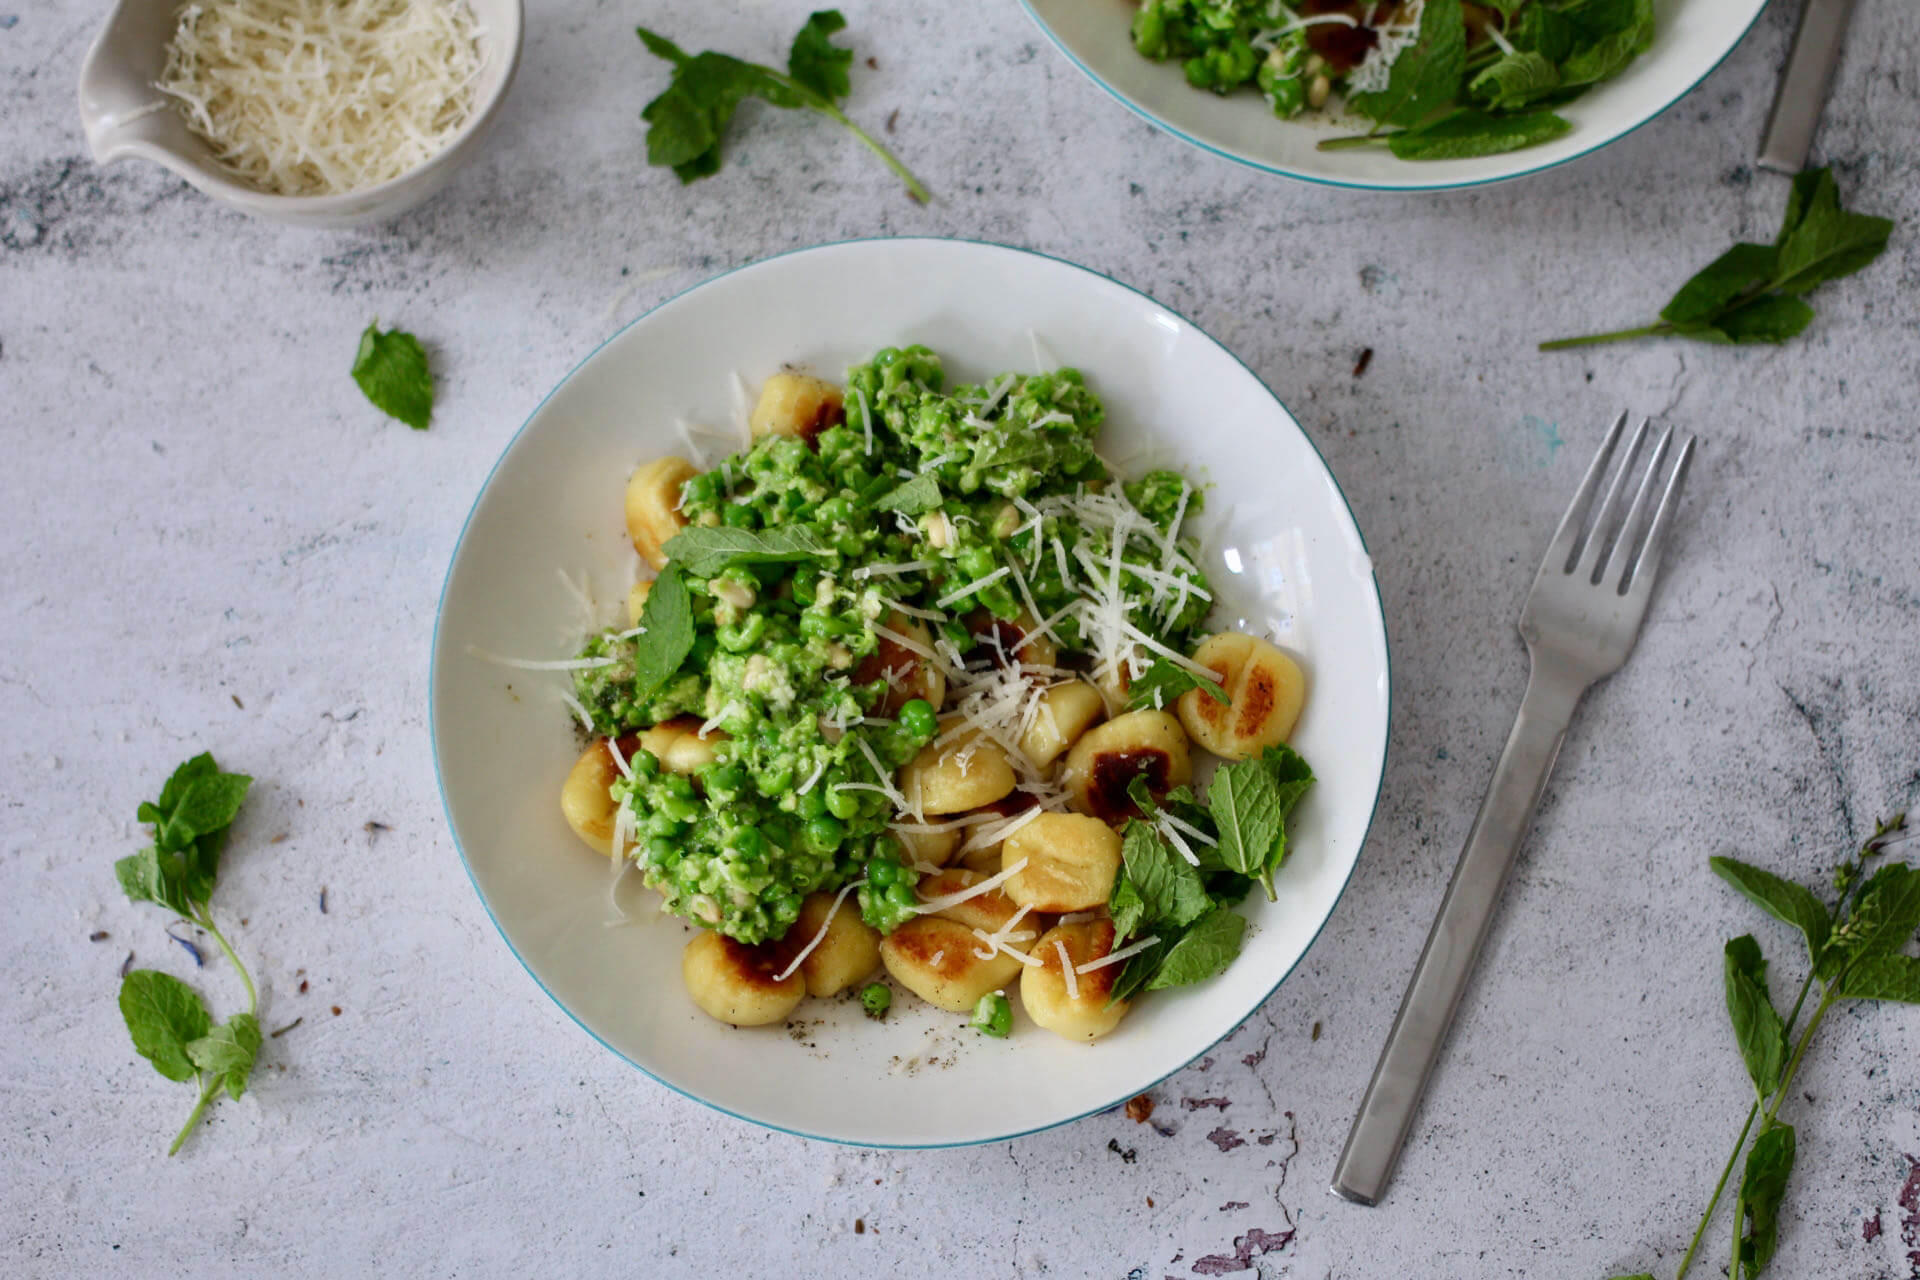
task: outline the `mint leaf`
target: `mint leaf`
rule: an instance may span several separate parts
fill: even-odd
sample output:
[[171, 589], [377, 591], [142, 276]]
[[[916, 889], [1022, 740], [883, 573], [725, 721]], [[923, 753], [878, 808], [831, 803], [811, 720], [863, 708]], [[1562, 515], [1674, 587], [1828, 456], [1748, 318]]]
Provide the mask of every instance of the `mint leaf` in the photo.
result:
[[837, 10], [815, 11], [795, 36], [789, 55], [789, 75], [796, 82], [829, 101], [837, 104], [850, 93], [849, 69], [853, 56], [852, 50], [833, 45], [829, 37], [845, 28], [846, 20]]
[[256, 1015], [249, 1013], [240, 1013], [185, 1045], [185, 1054], [198, 1070], [221, 1081], [230, 1098], [237, 1100], [244, 1093], [262, 1041], [261, 1031]]
[[1847, 969], [1837, 985], [1836, 990], [1839, 998], [1881, 1000], [1920, 1004], [1920, 958], [1904, 955], [1888, 955], [1861, 959]]
[[895, 511], [910, 515], [919, 515], [938, 509], [943, 501], [937, 478], [931, 474], [921, 474], [888, 491], [875, 501], [876, 510]]
[[1687, 281], [1660, 313], [1662, 320], [1679, 327], [1710, 324], [1716, 314], [1729, 304], [1765, 284], [1773, 275], [1778, 252], [1771, 246], [1739, 242]]
[[1418, 128], [1386, 135], [1390, 151], [1399, 158], [1413, 160], [1455, 159], [1503, 153], [1539, 144], [1570, 131], [1571, 123], [1553, 112], [1544, 110], [1509, 116], [1497, 116], [1479, 111], [1460, 111]]
[[417, 430], [428, 429], [435, 389], [425, 350], [414, 335], [400, 330], [379, 331], [375, 321], [363, 333], [350, 373], [368, 399], [382, 412]]
[[1485, 102], [1492, 109], [1510, 111], [1521, 109], [1558, 88], [1562, 77], [1554, 62], [1537, 51], [1516, 49], [1514, 53], [1503, 55], [1469, 82], [1468, 91], [1470, 95]]
[[118, 1003], [137, 1052], [149, 1060], [160, 1074], [174, 1081], [189, 1081], [196, 1073], [187, 1050], [188, 1044], [206, 1035], [212, 1020], [199, 996], [187, 985], [168, 974], [153, 970], [134, 970], [123, 980]]
[[1728, 941], [1724, 951], [1725, 997], [1736, 1040], [1758, 1097], [1762, 1103], [1777, 1090], [1788, 1051], [1784, 1024], [1771, 1002], [1766, 982], [1766, 964], [1756, 940], [1749, 934]]
[[1129, 706], [1132, 710], [1165, 708], [1186, 691], [1197, 688], [1202, 689], [1211, 699], [1229, 706], [1232, 700], [1219, 684], [1205, 676], [1201, 676], [1166, 658], [1157, 658], [1142, 675], [1134, 679], [1129, 688]]
[[1461, 0], [1428, 0], [1423, 9], [1416, 39], [1399, 53], [1391, 66], [1387, 87], [1376, 92], [1350, 94], [1346, 105], [1384, 125], [1416, 126], [1453, 102], [1460, 89], [1466, 62], [1466, 26]]
[[1125, 943], [1142, 933], [1141, 926], [1146, 917], [1146, 905], [1132, 879], [1126, 874], [1116, 875], [1108, 904], [1109, 914], [1115, 929], [1117, 943]]
[[1762, 1132], [1751, 1148], [1744, 1170], [1739, 1192], [1740, 1202], [1750, 1226], [1750, 1234], [1740, 1245], [1745, 1275], [1756, 1276], [1773, 1257], [1777, 1244], [1778, 1212], [1795, 1155], [1795, 1131], [1791, 1126], [1777, 1125]]
[[638, 704], [650, 699], [676, 672], [693, 647], [695, 635], [691, 597], [678, 562], [670, 561], [646, 596], [639, 625], [644, 630], [634, 641], [633, 699]]
[[669, 561], [694, 577], [711, 578], [732, 564], [776, 563], [823, 557], [832, 550], [808, 529], [797, 526], [786, 526], [757, 531], [720, 526], [711, 527], [693, 526], [682, 530], [666, 543], [663, 550]]
[[156, 846], [148, 846], [137, 854], [116, 860], [114, 873], [131, 901], [152, 901], [182, 916], [190, 915], [191, 901], [188, 891], [188, 870], [186, 858], [177, 853], [162, 853]]
[[210, 752], [204, 752], [178, 765], [164, 785], [157, 801], [151, 805], [142, 803], [137, 820], [147, 823], [163, 821], [162, 815], [171, 813], [179, 807], [189, 787], [197, 780], [218, 774], [219, 770]]
[[[1585, 86], [1613, 77], [1653, 44], [1656, 27], [1652, 0], [1596, 0], [1561, 10], [1575, 28], [1575, 47], [1560, 63], [1561, 80], [1566, 86]], [[1588, 43], [1579, 44], [1583, 36]]]
[[1805, 938], [1810, 960], [1818, 957], [1828, 938], [1831, 923], [1827, 909], [1810, 890], [1765, 870], [1731, 858], [1713, 856], [1709, 861], [1710, 870], [1742, 895], [1777, 919], [1798, 929]]
[[1875, 260], [1886, 247], [1893, 225], [1891, 220], [1846, 212], [1840, 206], [1837, 186], [1828, 170], [1820, 169], [1797, 177], [1789, 204], [1788, 222], [1784, 221], [1773, 288], [1785, 294], [1802, 294], [1824, 282], [1853, 274]]
[[1687, 336], [1735, 344], [1780, 343], [1798, 335], [1811, 323], [1814, 313], [1810, 306], [1798, 298], [1775, 295], [1767, 295], [1725, 312], [1711, 326], [1683, 332]]
[[1132, 956], [1121, 965], [1121, 972], [1109, 994], [1108, 1005], [1131, 998], [1145, 988], [1158, 971], [1162, 961], [1183, 931], [1169, 926], [1154, 931], [1159, 941]]
[[799, 31], [790, 49], [787, 73], [712, 51], [690, 56], [671, 41], [643, 27], [636, 32], [650, 53], [674, 65], [669, 87], [646, 105], [641, 114], [648, 126], [647, 145], [649, 164], [671, 168], [684, 184], [713, 175], [721, 169], [723, 138], [741, 101], [754, 97], [782, 109], [809, 109], [833, 119], [855, 135], [902, 179], [913, 199], [925, 204], [931, 195], [888, 149], [850, 120], [837, 105], [850, 89], [851, 51], [833, 45], [830, 37], [846, 25], [839, 12], [830, 10], [813, 13]]
[[1195, 983], [1214, 976], [1225, 969], [1241, 951], [1247, 921], [1227, 907], [1217, 907], [1198, 919], [1166, 952], [1147, 985], [1148, 991]]
[[1850, 917], [1835, 929], [1821, 963], [1822, 977], [1843, 971], [1844, 967], [1860, 960], [1884, 957], [1897, 953], [1920, 928], [1920, 871], [1897, 864], [1881, 868], [1861, 891]]
[[1205, 913], [1212, 905], [1197, 870], [1173, 850], [1147, 822], [1130, 820], [1123, 835], [1122, 854], [1124, 873], [1142, 903], [1144, 925], [1155, 932], [1162, 923], [1181, 928]]
[[1257, 758], [1222, 766], [1210, 781], [1206, 801], [1219, 830], [1218, 854], [1227, 868], [1261, 880], [1271, 900], [1273, 895], [1268, 868], [1282, 839], [1286, 811], [1272, 772]]

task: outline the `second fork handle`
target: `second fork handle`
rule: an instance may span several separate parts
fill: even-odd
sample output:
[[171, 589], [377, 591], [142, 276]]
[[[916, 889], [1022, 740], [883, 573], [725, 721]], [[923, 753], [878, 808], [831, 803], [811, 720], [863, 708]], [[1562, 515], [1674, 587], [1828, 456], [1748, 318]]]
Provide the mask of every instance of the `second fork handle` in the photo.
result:
[[1389, 1182], [1422, 1095], [1495, 914], [1502, 888], [1529, 826], [1584, 686], [1544, 678], [1536, 665], [1509, 736], [1335, 1170], [1331, 1189], [1343, 1198], [1369, 1205], [1377, 1203]]

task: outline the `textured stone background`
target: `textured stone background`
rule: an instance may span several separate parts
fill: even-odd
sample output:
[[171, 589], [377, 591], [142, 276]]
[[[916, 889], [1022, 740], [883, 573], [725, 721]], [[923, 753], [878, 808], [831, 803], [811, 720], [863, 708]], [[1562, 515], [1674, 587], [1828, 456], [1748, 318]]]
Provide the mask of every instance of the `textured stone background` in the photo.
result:
[[[1595, 157], [1514, 186], [1411, 199], [1320, 190], [1231, 167], [1154, 132], [1071, 71], [1010, 0], [948, 8], [849, 0], [861, 120], [899, 115], [894, 141], [944, 199], [916, 209], [868, 156], [822, 123], [748, 107], [725, 174], [689, 190], [644, 166], [638, 110], [663, 80], [628, 32], [642, 18], [693, 46], [775, 51], [804, 5], [536, 4], [521, 77], [492, 144], [436, 203], [377, 233], [287, 231], [222, 211], [152, 166], [96, 169], [79, 138], [72, 86], [103, 6], [63, 0], [0, 5], [0, 401], [6, 417], [0, 846], [0, 1254], [26, 1275], [819, 1273], [1591, 1277], [1673, 1265], [1740, 1117], [1742, 1076], [1720, 1013], [1720, 941], [1752, 927], [1791, 970], [1789, 941], [1707, 877], [1705, 856], [1736, 851], [1812, 878], [1920, 786], [1920, 503], [1915, 503], [1920, 12], [1898, 0], [1862, 4], [1820, 141], [1856, 205], [1903, 220], [1887, 258], [1819, 299], [1816, 327], [1783, 351], [1647, 345], [1543, 357], [1534, 340], [1637, 320], [1734, 235], [1770, 237], [1786, 183], [1749, 167], [1793, 14], [1777, 5], [1715, 75], [1663, 119]], [[719, 270], [808, 242], [895, 232], [980, 236], [1063, 254], [1154, 293], [1233, 347], [1295, 409], [1341, 478], [1375, 550], [1397, 662], [1397, 714], [1384, 799], [1359, 875], [1302, 968], [1238, 1035], [1160, 1089], [1152, 1127], [1112, 1114], [1009, 1144], [923, 1154], [843, 1150], [751, 1129], [668, 1093], [589, 1042], [499, 945], [444, 833], [425, 728], [425, 658], [441, 574], [473, 493], [524, 414], [592, 346], [652, 303]], [[1333, 1201], [1324, 1184], [1518, 697], [1525, 665], [1511, 625], [1540, 548], [1603, 421], [1620, 405], [1663, 415], [1705, 437], [1671, 569], [1634, 662], [1585, 704], [1389, 1202], [1371, 1211]], [[116, 901], [108, 862], [136, 845], [130, 814], [175, 761], [205, 746], [259, 778], [220, 897], [264, 983], [268, 1025], [304, 1018], [177, 1161], [159, 1157], [187, 1099], [131, 1054], [112, 997], [123, 955], [185, 972], [155, 913]], [[1801, 1144], [1778, 1275], [1920, 1277], [1920, 1014], [1844, 1008], [1802, 1073]], [[345, 374], [358, 332], [374, 315], [424, 335], [443, 379], [433, 431], [417, 435], [373, 414]], [[226, 974], [193, 975], [230, 1004]]]

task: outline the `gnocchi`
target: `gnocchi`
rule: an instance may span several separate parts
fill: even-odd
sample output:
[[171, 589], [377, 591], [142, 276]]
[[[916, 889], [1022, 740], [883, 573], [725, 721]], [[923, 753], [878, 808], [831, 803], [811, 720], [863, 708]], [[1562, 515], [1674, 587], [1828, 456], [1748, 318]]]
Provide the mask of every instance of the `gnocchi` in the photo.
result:
[[1106, 714], [1105, 702], [1099, 691], [1083, 681], [1075, 680], [1051, 686], [1040, 695], [1038, 712], [1032, 723], [1020, 737], [1018, 745], [1021, 752], [1036, 769], [1047, 770], [1090, 728]]
[[[580, 756], [563, 782], [560, 799], [562, 813], [569, 826], [580, 839], [604, 857], [611, 857], [616, 807], [610, 793], [611, 786], [621, 776], [605, 739], [596, 739]], [[623, 752], [637, 747], [637, 739], [626, 739], [622, 745]]]
[[797, 939], [802, 947], [819, 938], [801, 960], [800, 969], [809, 995], [817, 997], [833, 996], [872, 975], [880, 966], [880, 935], [861, 919], [857, 904], [841, 899], [836, 907], [836, 895], [822, 892], [809, 895], [802, 903], [800, 913], [787, 938], [789, 945]]
[[702, 732], [701, 721], [691, 715], [670, 719], [643, 731], [637, 738], [638, 745], [646, 749], [659, 760], [662, 767], [673, 773], [691, 775], [717, 760], [720, 745], [727, 740], [727, 735], [717, 730]]
[[[1030, 952], [1039, 963], [1024, 969], [1019, 988], [1024, 1009], [1035, 1023], [1067, 1039], [1089, 1043], [1113, 1031], [1130, 1007], [1127, 1001], [1109, 1001], [1124, 965], [1115, 963], [1081, 972], [1080, 967], [1109, 956], [1115, 951], [1115, 928], [1110, 920], [1104, 918], [1055, 926], [1042, 936]], [[1066, 975], [1069, 966], [1075, 971], [1071, 978]]]
[[670, 456], [658, 459], [637, 469], [630, 478], [626, 493], [625, 510], [627, 531], [637, 552], [657, 571], [666, 565], [665, 544], [689, 523], [681, 508], [682, 485], [699, 473], [686, 459]]
[[1006, 838], [1002, 858], [1005, 868], [1021, 867], [1006, 880], [1003, 891], [1009, 900], [1041, 912], [1058, 914], [1104, 907], [1110, 898], [1121, 864], [1121, 837], [1100, 819], [1077, 814], [1042, 813]]
[[769, 436], [792, 436], [811, 444], [820, 433], [845, 421], [843, 394], [839, 388], [816, 377], [790, 372], [780, 372], [767, 379], [749, 419], [751, 434], [756, 440]]
[[1208, 636], [1194, 651], [1193, 661], [1213, 671], [1231, 703], [1223, 704], [1199, 688], [1185, 692], [1175, 701], [1179, 719], [1191, 738], [1208, 751], [1232, 760], [1247, 759], [1290, 738], [1305, 699], [1305, 677], [1297, 663], [1275, 646], [1262, 639], [1235, 631]]
[[988, 946], [964, 923], [937, 915], [916, 917], [903, 924], [881, 942], [880, 953], [888, 973], [903, 986], [936, 1007], [955, 1013], [968, 1013], [982, 996], [1004, 988], [1016, 978], [1023, 965], [1015, 958]]
[[785, 1020], [807, 994], [808, 983], [798, 970], [778, 976], [791, 965], [791, 949], [778, 944], [748, 946], [717, 932], [701, 930], [688, 944], [682, 956], [682, 978], [688, 993], [698, 1007], [719, 1021], [742, 1027], [767, 1025]]
[[924, 657], [923, 651], [931, 651], [932, 635], [925, 623], [894, 611], [883, 624], [890, 630], [909, 638], [919, 651], [887, 635], [876, 633], [877, 643], [874, 652], [861, 659], [852, 676], [853, 684], [864, 684], [884, 680], [887, 686], [871, 713], [877, 716], [894, 717], [907, 702], [916, 698], [925, 699], [936, 712], [944, 705], [947, 681], [940, 667]]
[[1145, 777], [1149, 791], [1157, 797], [1193, 778], [1188, 739], [1179, 721], [1170, 713], [1157, 710], [1132, 711], [1086, 731], [1068, 752], [1060, 779], [1073, 809], [1112, 824], [1138, 814], [1128, 789], [1135, 778]]
[[992, 804], [1012, 793], [1018, 780], [1003, 748], [973, 728], [948, 739], [946, 735], [958, 722], [949, 721], [942, 724], [943, 734], [925, 747], [900, 772], [900, 786], [909, 799], [917, 799], [920, 810], [930, 815], [958, 814]]

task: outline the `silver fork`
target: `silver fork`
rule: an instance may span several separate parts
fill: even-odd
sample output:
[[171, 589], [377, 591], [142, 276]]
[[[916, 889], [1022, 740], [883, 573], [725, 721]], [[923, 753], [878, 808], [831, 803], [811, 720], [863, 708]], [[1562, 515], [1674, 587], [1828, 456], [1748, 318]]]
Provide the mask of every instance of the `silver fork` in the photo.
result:
[[[1630, 653], [1648, 608], [1663, 545], [1694, 450], [1694, 437], [1684, 438], [1675, 455], [1673, 430], [1663, 432], [1648, 461], [1637, 467], [1650, 424], [1641, 422], [1596, 504], [1628, 420], [1624, 412], [1614, 422], [1560, 525], [1523, 607], [1518, 629], [1529, 651], [1531, 671], [1523, 701], [1336, 1168], [1331, 1191], [1357, 1203], [1375, 1205], [1385, 1189], [1496, 910], [1499, 897], [1580, 699], [1590, 685], [1620, 668]], [[1629, 486], [1634, 490], [1631, 506], [1621, 512]]]

